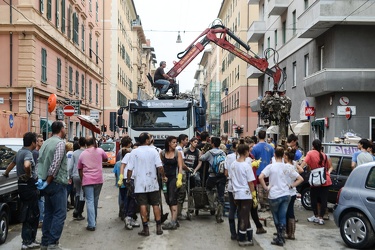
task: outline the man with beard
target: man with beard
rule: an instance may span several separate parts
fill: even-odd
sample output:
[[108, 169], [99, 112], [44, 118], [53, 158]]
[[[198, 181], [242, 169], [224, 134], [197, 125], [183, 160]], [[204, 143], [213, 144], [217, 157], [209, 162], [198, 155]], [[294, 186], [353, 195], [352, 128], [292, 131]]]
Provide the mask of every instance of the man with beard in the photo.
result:
[[67, 162], [64, 137], [66, 136], [65, 123], [61, 121], [56, 121], [51, 124], [52, 133], [52, 137], [46, 140], [43, 144], [39, 152], [38, 165], [38, 176], [37, 189], [44, 190], [45, 202], [45, 211], [42, 229], [42, 236], [41, 249], [62, 249], [58, 246], [63, 229], [67, 211], [66, 207], [67, 201], [67, 189], [68, 179]]

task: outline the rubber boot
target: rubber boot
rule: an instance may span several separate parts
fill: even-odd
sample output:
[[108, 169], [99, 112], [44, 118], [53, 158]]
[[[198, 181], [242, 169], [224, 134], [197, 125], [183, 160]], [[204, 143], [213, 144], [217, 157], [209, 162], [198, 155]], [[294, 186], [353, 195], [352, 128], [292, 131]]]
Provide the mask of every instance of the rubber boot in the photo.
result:
[[246, 238], [246, 232], [244, 233], [243, 234], [241, 230], [238, 235], [239, 239], [238, 240], [238, 245], [242, 247], [246, 246], [250, 246], [251, 244], [251, 242], [247, 241]]
[[286, 230], [285, 232], [286, 228], [285, 225], [281, 225], [280, 227], [281, 233], [281, 239], [283, 242], [284, 244], [285, 242], [285, 238]]
[[219, 204], [216, 211], [216, 221], [217, 223], [221, 223], [225, 220], [222, 219], [223, 212], [223, 208], [221, 204]]
[[287, 240], [288, 239], [295, 240], [295, 235], [296, 223], [294, 218], [289, 218], [288, 221], [288, 230], [289, 230], [287, 234], [288, 234]]
[[148, 225], [143, 225], [143, 230], [139, 232], [138, 231], [138, 235], [145, 236], [149, 236], [150, 234], [149, 233], [149, 229]]
[[284, 244], [283, 237], [282, 233], [283, 235], [283, 227], [279, 225], [277, 225], [277, 234], [276, 239], [275, 237], [271, 243], [272, 245], [283, 246]]
[[79, 200], [77, 197], [75, 200], [74, 208], [75, 206], [73, 213], [73, 218], [77, 218], [78, 214], [79, 203], [78, 205]]
[[163, 230], [162, 229], [161, 224], [157, 224], [157, 228], [156, 233], [158, 235], [162, 235], [163, 234]]
[[234, 219], [229, 219], [229, 225], [231, 236], [231, 240], [237, 240], [237, 235], [235, 221]]
[[247, 237], [248, 241], [252, 247], [254, 245], [253, 240], [253, 230], [252, 228], [248, 228], [246, 234], [247, 232]]

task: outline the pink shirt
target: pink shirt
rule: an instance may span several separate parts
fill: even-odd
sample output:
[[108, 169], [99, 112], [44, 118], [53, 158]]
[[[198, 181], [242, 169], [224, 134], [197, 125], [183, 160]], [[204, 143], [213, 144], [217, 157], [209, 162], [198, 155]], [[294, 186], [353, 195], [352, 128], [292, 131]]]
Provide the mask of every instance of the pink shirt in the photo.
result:
[[90, 185], [95, 184], [101, 184], [104, 182], [102, 170], [102, 164], [103, 160], [107, 161], [107, 156], [104, 150], [100, 148], [91, 147], [84, 150], [81, 154], [78, 161], [78, 165], [77, 168], [83, 170], [82, 186]]
[[327, 180], [325, 184], [321, 186], [328, 186], [332, 185], [332, 182], [330, 176], [328, 172], [328, 161], [327, 156], [323, 153], [322, 152], [323, 158], [322, 166], [319, 166], [320, 156], [319, 152], [316, 150], [310, 150], [307, 154], [304, 160], [309, 166], [311, 169], [315, 169], [323, 166], [323, 164], [326, 168], [326, 178]]

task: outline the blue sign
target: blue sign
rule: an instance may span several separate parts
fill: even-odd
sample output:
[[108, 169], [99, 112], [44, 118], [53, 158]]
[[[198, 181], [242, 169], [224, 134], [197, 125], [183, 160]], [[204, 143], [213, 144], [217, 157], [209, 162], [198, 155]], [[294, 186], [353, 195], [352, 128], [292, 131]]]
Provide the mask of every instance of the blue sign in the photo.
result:
[[9, 119], [9, 124], [10, 128], [12, 128], [14, 124], [14, 119], [12, 114], [10, 114]]

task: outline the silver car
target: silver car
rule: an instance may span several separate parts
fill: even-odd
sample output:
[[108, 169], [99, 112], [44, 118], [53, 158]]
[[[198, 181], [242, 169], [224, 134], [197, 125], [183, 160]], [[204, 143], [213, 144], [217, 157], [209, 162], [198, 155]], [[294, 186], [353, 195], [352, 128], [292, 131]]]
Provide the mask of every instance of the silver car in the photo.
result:
[[370, 162], [357, 167], [352, 171], [347, 180], [344, 187], [339, 191], [337, 198], [337, 204], [335, 205], [333, 214], [335, 223], [340, 229], [340, 233], [343, 240], [349, 247], [358, 249], [369, 248], [374, 249], [375, 245], [375, 162]]

